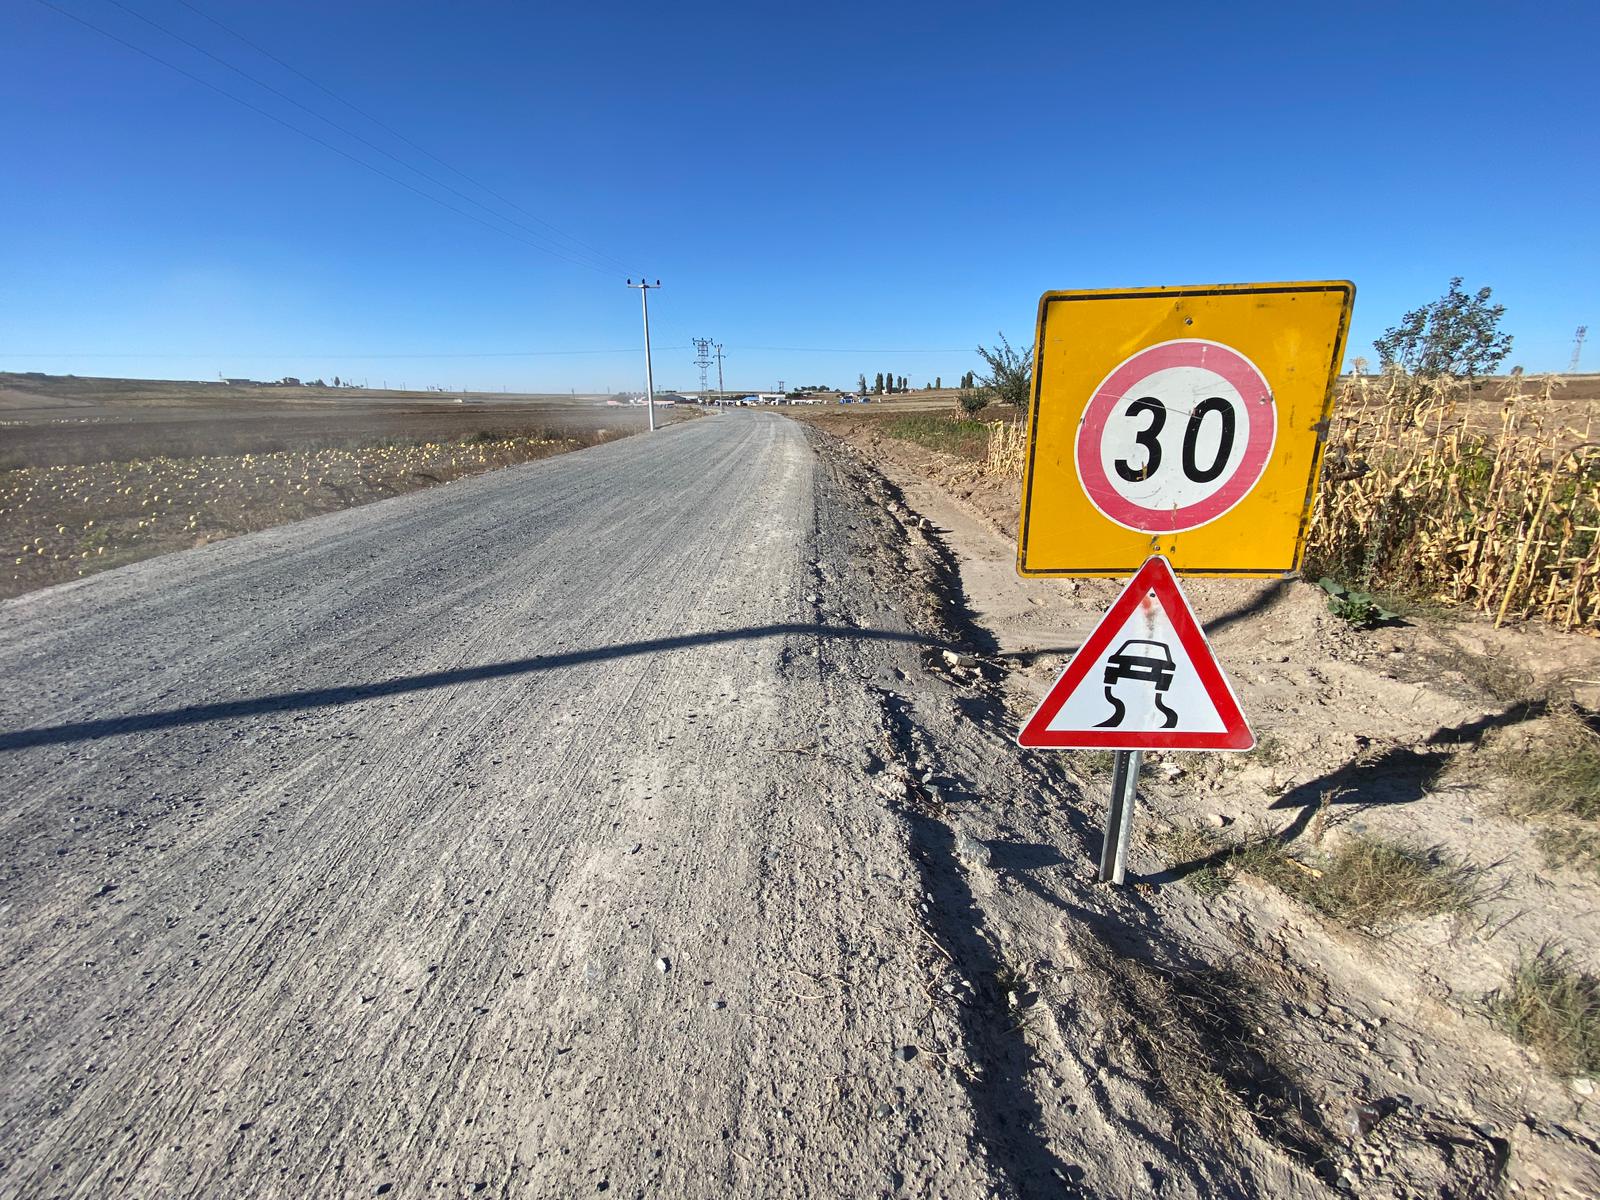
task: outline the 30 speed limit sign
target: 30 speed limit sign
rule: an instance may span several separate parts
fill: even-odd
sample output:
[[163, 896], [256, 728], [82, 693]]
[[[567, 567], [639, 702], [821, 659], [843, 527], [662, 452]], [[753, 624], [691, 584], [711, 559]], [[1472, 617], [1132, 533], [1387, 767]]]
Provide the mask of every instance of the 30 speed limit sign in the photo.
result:
[[1338, 366], [1342, 358], [1354, 290], [1347, 281], [1047, 293], [1040, 303], [1017, 569], [1025, 576], [1109, 576], [1130, 574], [1152, 554], [1165, 555], [1180, 574], [1272, 577], [1298, 569]]

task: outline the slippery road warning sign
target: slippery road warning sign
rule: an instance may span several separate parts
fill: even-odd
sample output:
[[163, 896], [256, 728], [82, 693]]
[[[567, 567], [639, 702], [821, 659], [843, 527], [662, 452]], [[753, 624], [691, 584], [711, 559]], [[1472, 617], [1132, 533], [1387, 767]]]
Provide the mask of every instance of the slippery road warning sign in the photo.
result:
[[1249, 750], [1255, 741], [1239, 705], [1208, 644], [1168, 562], [1157, 555], [1144, 564], [1075, 655], [1017, 736], [1020, 746], [1039, 748], [1096, 748], [1122, 750]]
[[1335, 380], [1342, 357], [1354, 289], [1347, 281], [1047, 293], [1040, 301], [1017, 565], [1022, 575], [1100, 576], [1128, 574], [1152, 552], [1167, 556], [1180, 573], [1270, 577], [1298, 569]]

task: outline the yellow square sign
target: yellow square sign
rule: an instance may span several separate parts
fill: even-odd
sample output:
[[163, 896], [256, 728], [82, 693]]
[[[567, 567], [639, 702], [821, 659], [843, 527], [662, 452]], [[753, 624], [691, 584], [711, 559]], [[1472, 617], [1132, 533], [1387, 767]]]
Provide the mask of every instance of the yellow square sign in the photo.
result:
[[1118, 576], [1131, 574], [1152, 555], [1166, 556], [1179, 574], [1248, 577], [1280, 576], [1298, 570], [1355, 291], [1347, 281], [1048, 292], [1040, 300], [1017, 567], [1023, 576]]

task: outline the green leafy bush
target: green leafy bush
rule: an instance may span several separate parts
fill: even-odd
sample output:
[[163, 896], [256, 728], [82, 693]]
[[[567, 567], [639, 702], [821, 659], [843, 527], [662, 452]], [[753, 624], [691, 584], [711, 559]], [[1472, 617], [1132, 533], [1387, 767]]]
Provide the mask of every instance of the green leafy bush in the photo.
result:
[[1328, 576], [1319, 580], [1319, 585], [1329, 596], [1329, 609], [1337, 616], [1358, 628], [1371, 628], [1381, 623], [1396, 619], [1396, 613], [1384, 607], [1369, 593], [1352, 591]]

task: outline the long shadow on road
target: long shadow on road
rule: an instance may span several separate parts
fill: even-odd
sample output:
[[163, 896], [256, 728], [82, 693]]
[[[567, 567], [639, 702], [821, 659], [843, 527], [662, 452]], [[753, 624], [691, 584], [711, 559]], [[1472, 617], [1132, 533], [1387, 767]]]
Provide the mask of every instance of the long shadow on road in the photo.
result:
[[779, 623], [760, 626], [680, 635], [391, 678], [374, 682], [294, 691], [0, 733], [0, 752], [146, 732], [243, 717], [290, 712], [332, 706], [461, 684], [497, 679], [591, 663], [673, 651], [720, 643], [790, 636], [808, 636], [838, 640], [911, 642], [935, 650], [949, 647], [944, 642], [903, 631], [801, 623]]

